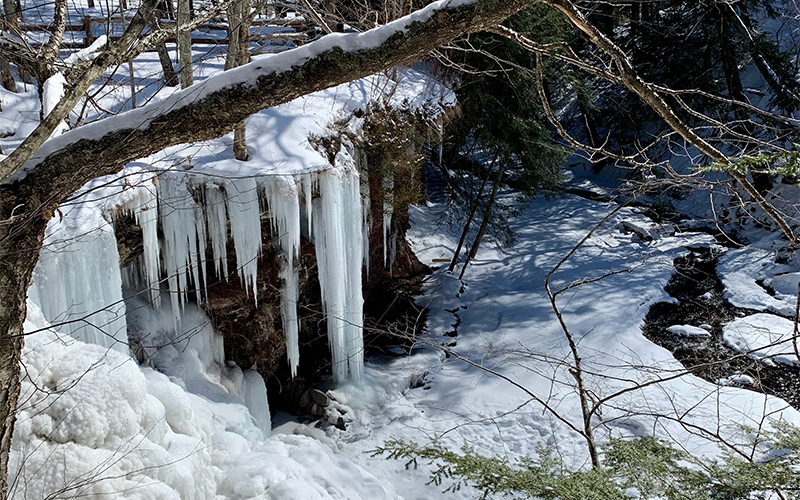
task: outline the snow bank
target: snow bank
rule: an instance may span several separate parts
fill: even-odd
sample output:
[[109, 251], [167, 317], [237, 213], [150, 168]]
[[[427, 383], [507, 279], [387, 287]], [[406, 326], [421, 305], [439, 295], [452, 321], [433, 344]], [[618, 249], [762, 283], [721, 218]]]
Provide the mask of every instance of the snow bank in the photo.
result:
[[745, 353], [754, 358], [762, 360], [766, 363], [798, 364], [800, 361], [795, 354], [792, 340], [794, 325], [793, 321], [772, 314], [761, 313], [734, 320], [723, 328], [723, 337], [725, 344], [739, 352]]

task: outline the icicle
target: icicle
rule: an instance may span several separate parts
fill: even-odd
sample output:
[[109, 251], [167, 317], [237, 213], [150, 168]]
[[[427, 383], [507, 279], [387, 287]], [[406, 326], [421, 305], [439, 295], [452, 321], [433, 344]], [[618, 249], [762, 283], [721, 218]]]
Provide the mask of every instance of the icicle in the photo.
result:
[[308, 231], [309, 237], [311, 237], [312, 231], [312, 177], [309, 173], [309, 175], [304, 176], [303, 180], [304, 194], [306, 209], [306, 213], [308, 221]]
[[[202, 209], [199, 205], [195, 211], [195, 222], [197, 238], [197, 252], [195, 258], [195, 263], [200, 265], [200, 277], [202, 275], [203, 289], [207, 298], [207, 289], [206, 256], [207, 246], [206, 221]], [[200, 284], [195, 276], [195, 281], [197, 304], [201, 304]]]
[[163, 256], [170, 294], [175, 330], [180, 330], [181, 312], [186, 302], [186, 293], [188, 289], [188, 277], [190, 273], [193, 278], [196, 289], [200, 287], [198, 261], [197, 212], [199, 208], [190, 194], [184, 179], [178, 179], [170, 175], [160, 177], [158, 185], [159, 209], [164, 237]]
[[320, 275], [325, 274], [324, 278], [320, 278], [328, 332], [328, 338], [332, 356], [332, 370], [335, 383], [340, 383], [347, 379], [348, 367], [344, 326], [346, 291], [346, 256], [342, 200], [342, 183], [341, 172], [332, 169], [320, 173], [318, 177], [321, 197], [321, 222], [315, 225], [315, 242], [318, 263], [325, 262], [319, 266]]
[[225, 195], [219, 186], [212, 184], [207, 184], [205, 194], [205, 207], [208, 229], [208, 235], [210, 239], [217, 277], [228, 280], [227, 255], [227, 222], [226, 199]]
[[155, 309], [160, 309], [161, 305], [160, 288], [160, 257], [158, 237], [158, 206], [155, 186], [145, 186], [140, 188], [141, 192], [138, 202], [133, 210], [136, 222], [142, 228], [143, 242], [143, 265], [146, 284], [151, 303]]
[[363, 215], [360, 188], [360, 180], [352, 159], [342, 151], [336, 157], [337, 166], [344, 167], [343, 178], [343, 199], [345, 234], [345, 243], [347, 250], [345, 328], [345, 338], [350, 379], [360, 380], [363, 370], [363, 303], [362, 288], [363, 244]]
[[299, 294], [299, 280], [296, 260], [299, 255], [300, 243], [300, 216], [299, 195], [294, 178], [290, 177], [275, 176], [270, 178], [264, 189], [269, 202], [273, 230], [279, 247], [284, 257], [284, 261], [281, 265], [280, 276], [284, 284], [281, 294], [281, 307], [282, 323], [286, 339], [287, 355], [292, 377], [296, 376], [297, 368], [299, 361], [299, 343], [298, 339], [299, 327], [296, 307]]
[[383, 209], [383, 241], [384, 267], [393, 263], [387, 260], [388, 257], [387, 252], [387, 241], [391, 231], [391, 225], [393, 213], [394, 197], [394, 182], [393, 173], [389, 172], [387, 176], [383, 178], [383, 188], [384, 192]]
[[370, 243], [371, 213], [371, 207], [370, 192], [368, 172], [367, 155], [362, 151], [356, 149], [356, 157], [358, 160], [356, 164], [360, 179], [360, 187], [362, 211], [362, 223], [363, 259], [365, 268], [366, 276], [369, 277], [370, 269], [370, 256], [369, 247]]
[[227, 204], [239, 275], [243, 286], [248, 294], [252, 291], [254, 299], [257, 303], [257, 263], [261, 248], [260, 208], [259, 204], [257, 184], [254, 178], [242, 178], [240, 179], [228, 179], [225, 186], [228, 197]]
[[336, 156], [336, 168], [319, 173], [321, 200], [320, 213], [316, 220], [322, 222], [314, 225], [316, 250], [320, 275], [320, 282], [327, 320], [329, 344], [331, 348], [334, 380], [339, 383], [349, 377], [360, 378], [363, 368], [363, 300], [361, 290], [362, 248], [362, 220], [358, 175], [353, 166], [352, 158], [343, 150]]

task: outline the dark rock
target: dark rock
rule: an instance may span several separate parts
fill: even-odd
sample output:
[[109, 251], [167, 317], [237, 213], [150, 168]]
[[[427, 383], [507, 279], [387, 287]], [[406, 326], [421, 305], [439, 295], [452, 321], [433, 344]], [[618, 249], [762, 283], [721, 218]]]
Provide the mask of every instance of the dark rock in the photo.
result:
[[324, 408], [330, 406], [331, 399], [328, 395], [317, 389], [312, 389], [310, 392], [310, 396], [314, 403], [319, 406]]

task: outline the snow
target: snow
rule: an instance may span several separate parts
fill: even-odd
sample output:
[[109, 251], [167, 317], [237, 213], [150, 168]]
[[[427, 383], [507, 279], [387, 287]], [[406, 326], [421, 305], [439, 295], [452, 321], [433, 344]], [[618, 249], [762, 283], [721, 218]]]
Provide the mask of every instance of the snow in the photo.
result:
[[[765, 310], [789, 317], [794, 316], [797, 297], [797, 289], [792, 274], [782, 277], [778, 276], [788, 270], [785, 265], [775, 263], [777, 252], [783, 245], [781, 239], [773, 234], [741, 249], [730, 250], [720, 257], [718, 265], [718, 273], [725, 287], [725, 296], [734, 306], [758, 310]], [[773, 296], [762, 286], [756, 282], [763, 280], [765, 285], [775, 282], [780, 290]]]
[[795, 353], [793, 343], [794, 322], [784, 318], [770, 314], [760, 313], [737, 319], [726, 325], [723, 329], [723, 337], [725, 344], [737, 351], [761, 360], [766, 363], [799, 364], [798, 357]]
[[[429, 307], [427, 331], [410, 356], [374, 356], [366, 359], [364, 383], [342, 386], [357, 419], [338, 439], [355, 461], [375, 471], [381, 471], [406, 499], [440, 498], [443, 487], [425, 485], [430, 469], [406, 470], [403, 462], [370, 457], [363, 453], [393, 437], [428, 444], [435, 438], [438, 445], [456, 451], [466, 442], [479, 453], [516, 459], [535, 455], [540, 445], [553, 450], [570, 467], [587, 467], [588, 459], [583, 439], [509, 382], [444, 354], [434, 347], [455, 342], [450, 351], [513, 380], [540, 397], [576, 426], [581, 426], [580, 405], [574, 391], [574, 379], [563, 363], [570, 363], [569, 349], [542, 287], [544, 276], [614, 205], [569, 197], [535, 201], [510, 222], [517, 238], [513, 246], [501, 251], [486, 244], [466, 271], [463, 283], [441, 268], [428, 278], [418, 304]], [[718, 446], [692, 432], [692, 426], [708, 427], [737, 442], [743, 425], [759, 426], [765, 420], [782, 418], [798, 424], [800, 415], [782, 400], [733, 386], [720, 386], [689, 375], [671, 378], [685, 370], [669, 352], [644, 339], [640, 328], [651, 303], [671, 300], [663, 289], [674, 269], [672, 261], [689, 247], [713, 245], [714, 239], [703, 233], [676, 233], [647, 243], [623, 232], [619, 224], [609, 221], [554, 275], [554, 287], [617, 270], [636, 267], [631, 273], [624, 273], [575, 288], [559, 298], [559, 304], [578, 345], [592, 397], [602, 398], [637, 383], [669, 379], [622, 395], [602, 405], [602, 413], [593, 419], [600, 443], [612, 436], [654, 435], [665, 438], [694, 453], [716, 455]], [[451, 256], [461, 229], [449, 226], [440, 206], [410, 209], [412, 226], [407, 237], [423, 262]], [[617, 221], [648, 226], [645, 217], [623, 208]], [[468, 488], [446, 494], [450, 498], [467, 500], [479, 495]], [[457, 337], [444, 336], [457, 325]], [[503, 201], [513, 203], [511, 193]]]
[[[415, 69], [400, 69], [394, 80], [383, 73], [301, 98], [247, 118], [250, 162], [237, 162], [230, 153], [230, 138], [172, 148], [127, 166], [120, 176], [95, 181], [51, 219], [30, 295], [21, 405], [11, 458], [12, 498], [41, 498], [67, 487], [69, 496], [157, 499], [400, 499], [442, 498], [439, 486], [426, 484], [428, 469], [406, 470], [403, 463], [371, 457], [367, 452], [392, 437], [421, 441], [435, 437], [452, 450], [466, 442], [482, 453], [515, 459], [536, 454], [537, 446], [548, 446], [574, 467], [587, 466], [585, 444], [573, 431], [518, 389], [485, 371], [442, 354], [439, 346], [514, 380], [541, 397], [569, 421], [580, 426], [579, 405], [568, 368], [569, 349], [541, 287], [545, 273], [613, 206], [570, 197], [532, 202], [511, 222], [518, 242], [504, 251], [486, 244], [460, 280], [440, 270], [427, 279], [419, 303], [430, 308], [427, 331], [410, 355], [363, 358], [361, 273], [368, 251], [369, 199], [363, 197], [366, 175], [359, 174], [360, 154], [346, 142], [332, 164], [309, 140], [345, 130], [357, 137], [363, 121], [352, 115], [391, 91], [390, 105], [409, 109], [434, 108], [434, 117], [453, 97]], [[721, 250], [707, 234], [681, 233], [626, 209], [600, 230], [555, 276], [555, 287], [621, 269], [636, 269], [570, 290], [558, 300], [578, 343], [592, 394], [601, 398], [639, 382], [658, 382], [605, 403], [593, 422], [602, 443], [610, 436], [654, 435], [672, 440], [692, 452], [715, 455], [718, 446], [691, 433], [691, 426], [712, 427], [727, 439], [741, 437], [741, 424], [757, 425], [773, 417], [800, 424], [800, 416], [779, 399], [733, 387], [754, 382], [741, 374], [709, 383], [686, 374], [670, 353], [646, 341], [639, 330], [650, 304], [670, 299], [662, 289], [673, 270], [672, 260], [688, 247], [711, 246], [723, 252], [719, 266], [727, 297], [737, 305], [792, 316], [797, 292], [797, 265], [775, 264], [782, 243], [773, 237], [739, 250]], [[320, 430], [296, 422], [272, 430], [265, 383], [255, 367], [239, 367], [225, 361], [222, 342], [199, 307], [206, 285], [205, 245], [208, 240], [214, 273], [223, 280], [236, 273], [256, 301], [263, 211], [267, 209], [280, 264], [282, 318], [292, 374], [300, 362], [297, 341], [297, 269], [301, 233], [315, 242], [334, 370], [336, 404], [351, 407], [348, 431]], [[82, 127], [48, 141], [37, 158], [69, 143], [129, 127], [144, 127], [162, 110], [181, 106], [240, 81], [254, 85], [258, 76], [285, 70], [337, 45], [348, 51], [373, 46], [405, 26], [403, 20], [373, 33], [331, 36], [297, 50], [255, 59], [251, 65], [210, 78], [185, 91], [163, 91], [145, 107]], [[762, 312], [724, 326], [728, 344], [767, 362], [795, 363], [789, 342], [790, 320]], [[444, 225], [441, 207], [411, 208], [410, 242], [424, 263], [452, 256], [459, 229]], [[111, 222], [117, 210], [131, 213], [142, 229], [144, 254], [124, 273], [134, 287], [123, 287]], [[4, 152], [18, 144], [38, 118], [35, 90], [14, 94], [2, 91], [4, 127], [17, 134], [3, 142]], [[391, 269], [396, 236], [391, 226], [392, 198], [383, 199], [384, 258]], [[125, 85], [96, 98], [113, 113], [126, 108]], [[669, 330], [679, 335], [708, 336], [707, 326], [673, 325]], [[157, 74], [157, 59], [150, 53], [136, 60], [136, 71]], [[210, 59], [195, 69], [200, 81], [219, 68], [219, 61]], [[460, 2], [438, 2], [414, 15], [420, 21], [437, 9], [459, 6]], [[716, 200], [690, 200], [699, 211], [718, 205]], [[475, 498], [475, 491], [467, 488], [451, 493], [453, 499]], [[653, 238], [647, 242], [623, 231], [627, 226]], [[236, 269], [228, 269], [227, 251], [236, 255]], [[87, 122], [103, 115], [90, 110]], [[234, 249], [228, 249], [228, 221]], [[502, 203], [515, 203], [507, 192]]]
[[688, 337], [710, 337], [710, 333], [703, 328], [690, 325], [674, 325], [667, 328], [667, 331], [676, 335]]
[[[270, 415], [261, 391], [265, 382], [252, 370], [227, 369], [208, 358], [203, 361], [195, 348], [208, 348], [192, 339], [174, 364], [170, 376], [146, 366], [138, 366], [129, 356], [59, 335], [49, 328], [37, 306], [29, 301], [25, 332], [39, 331], [28, 335], [23, 355], [25, 369], [10, 462], [10, 498], [81, 497], [144, 500], [343, 499], [398, 500], [392, 487], [355, 463], [321, 432], [300, 426], [293, 431], [265, 438], [259, 418]], [[198, 310], [184, 319], [184, 324], [207, 320]], [[167, 326], [171, 323], [171, 315], [164, 311], [156, 313]], [[202, 366], [202, 372], [190, 374], [192, 360]]]
[[[57, 72], [43, 83], [42, 101], [42, 112], [43, 116], [48, 116], [53, 110], [61, 99], [65, 94], [65, 88], [67, 84], [66, 80], [62, 73]], [[51, 138], [60, 135], [69, 130], [69, 126], [65, 123], [61, 122], [52, 133]]]

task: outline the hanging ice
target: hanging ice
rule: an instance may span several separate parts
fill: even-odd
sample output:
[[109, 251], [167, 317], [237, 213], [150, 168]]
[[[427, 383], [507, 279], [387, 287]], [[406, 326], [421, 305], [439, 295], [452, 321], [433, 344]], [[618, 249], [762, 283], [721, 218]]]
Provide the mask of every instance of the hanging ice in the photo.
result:
[[345, 233], [345, 244], [347, 252], [346, 271], [345, 338], [349, 370], [349, 374], [352, 379], [360, 380], [363, 370], [363, 316], [362, 271], [364, 250], [363, 241], [363, 215], [359, 176], [352, 159], [346, 152], [342, 151], [336, 155], [336, 167], [344, 169], [343, 182], [343, 201]]
[[260, 210], [257, 184], [254, 178], [227, 179], [225, 188], [228, 196], [227, 207], [231, 225], [231, 232], [234, 243], [238, 271], [243, 287], [248, 293], [252, 291], [253, 297], [257, 302], [257, 263], [261, 248]]
[[[282, 256], [283, 261], [280, 266], [280, 276], [284, 284], [281, 293], [281, 307], [282, 323], [286, 340], [287, 356], [292, 376], [296, 376], [299, 359], [297, 302], [299, 293], [298, 274], [296, 262], [299, 255], [300, 241], [300, 216], [299, 195], [296, 183], [293, 177], [285, 176], [269, 177], [265, 185], [265, 194], [268, 200], [273, 232]], [[311, 204], [307, 194], [306, 203]]]
[[310, 175], [305, 175], [302, 180], [304, 189], [304, 198], [306, 210], [306, 215], [308, 223], [308, 231], [309, 237], [311, 237], [312, 231], [312, 203], [313, 177]]
[[205, 209], [208, 227], [208, 235], [211, 242], [212, 251], [217, 277], [221, 278], [228, 279], [227, 257], [227, 221], [226, 198], [225, 194], [220, 187], [215, 184], [207, 184], [205, 191]]
[[[202, 220], [201, 210], [192, 197], [184, 178], [169, 175], [161, 177], [158, 183], [159, 211], [164, 238], [163, 256], [169, 289], [175, 329], [179, 331], [181, 311], [187, 300], [186, 294], [190, 275], [197, 291], [198, 303], [200, 296], [199, 266], [204, 257], [200, 257], [200, 248], [205, 252], [205, 231], [198, 235], [198, 228], [203, 226], [197, 222]], [[202, 245], [198, 241], [198, 237], [202, 238]]]
[[369, 279], [370, 267], [370, 239], [369, 239], [371, 227], [371, 208], [370, 189], [368, 173], [367, 154], [360, 150], [356, 150], [356, 166], [360, 179], [360, 187], [362, 210], [362, 222], [363, 258], [367, 279]]
[[340, 382], [348, 378], [360, 378], [363, 368], [363, 301], [361, 293], [362, 235], [362, 217], [358, 175], [349, 154], [342, 150], [336, 157], [335, 168], [322, 172], [318, 175], [321, 197], [320, 215], [314, 219], [321, 222], [313, 226], [323, 302], [326, 314], [329, 342], [331, 349], [334, 380]]
[[160, 290], [160, 254], [158, 236], [158, 203], [154, 178], [143, 180], [136, 189], [137, 195], [122, 208], [133, 215], [142, 232], [143, 253], [141, 257], [141, 269], [146, 289], [150, 302], [155, 309], [159, 309], [161, 305]]
[[393, 263], [393, 254], [388, 252], [389, 248], [387, 244], [391, 231], [391, 225], [393, 213], [394, 199], [394, 180], [392, 172], [388, 172], [386, 177], [384, 177], [382, 183], [384, 192], [383, 209], [383, 241], [384, 267], [388, 265], [391, 267]]

